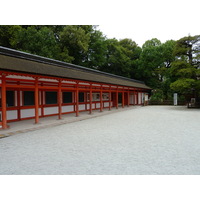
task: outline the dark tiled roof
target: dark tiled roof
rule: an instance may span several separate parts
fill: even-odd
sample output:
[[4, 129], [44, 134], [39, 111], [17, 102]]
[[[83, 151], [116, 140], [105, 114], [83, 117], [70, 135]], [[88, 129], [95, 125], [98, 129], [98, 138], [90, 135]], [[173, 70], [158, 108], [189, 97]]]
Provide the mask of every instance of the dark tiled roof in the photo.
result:
[[134, 87], [147, 89], [151, 89], [142, 82], [137, 80], [127, 78], [111, 74], [88, 68], [67, 63], [47, 58], [26, 53], [3, 47], [0, 46], [0, 69], [7, 70], [30, 73], [45, 75], [52, 76], [67, 78], [82, 80], [98, 82], [118, 85]]

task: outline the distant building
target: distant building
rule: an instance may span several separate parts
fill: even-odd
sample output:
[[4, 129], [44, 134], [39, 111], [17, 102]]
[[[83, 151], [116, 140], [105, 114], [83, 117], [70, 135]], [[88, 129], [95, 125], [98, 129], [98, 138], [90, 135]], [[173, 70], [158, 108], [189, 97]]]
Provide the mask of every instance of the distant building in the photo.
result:
[[1, 117], [0, 128], [5, 129], [8, 127], [7, 123], [27, 119], [35, 119], [35, 123], [39, 123], [39, 118], [49, 116], [57, 115], [60, 120], [64, 114], [75, 113], [77, 117], [81, 111], [87, 111], [92, 114], [92, 110], [98, 109], [102, 112], [105, 107], [109, 109], [133, 105], [142, 105], [147, 97], [146, 97], [150, 90], [150, 88], [140, 81], [126, 78], [103, 72], [63, 62], [30, 54], [3, 47], [0, 46], [0, 86], [1, 88], [0, 99], [1, 106], [0, 111]]

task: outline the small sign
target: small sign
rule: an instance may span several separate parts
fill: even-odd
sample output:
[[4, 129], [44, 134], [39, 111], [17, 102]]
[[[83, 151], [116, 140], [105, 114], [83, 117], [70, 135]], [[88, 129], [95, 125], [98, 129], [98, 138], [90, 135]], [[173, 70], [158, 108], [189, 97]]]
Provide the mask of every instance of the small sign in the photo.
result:
[[178, 97], [177, 93], [174, 93], [174, 105], [177, 105], [177, 101]]

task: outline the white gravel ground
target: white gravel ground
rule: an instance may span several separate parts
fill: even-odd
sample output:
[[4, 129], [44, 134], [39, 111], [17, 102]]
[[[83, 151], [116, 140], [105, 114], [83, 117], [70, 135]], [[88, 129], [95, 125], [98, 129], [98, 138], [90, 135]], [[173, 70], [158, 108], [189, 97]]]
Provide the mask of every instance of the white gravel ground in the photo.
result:
[[94, 118], [58, 126], [15, 135], [0, 140], [0, 174], [64, 174], [68, 175], [73, 174], [125, 174], [130, 175], [139, 174], [200, 174], [200, 110], [188, 109], [185, 107], [161, 106], [149, 106], [145, 107], [132, 107], [132, 109], [114, 113]]

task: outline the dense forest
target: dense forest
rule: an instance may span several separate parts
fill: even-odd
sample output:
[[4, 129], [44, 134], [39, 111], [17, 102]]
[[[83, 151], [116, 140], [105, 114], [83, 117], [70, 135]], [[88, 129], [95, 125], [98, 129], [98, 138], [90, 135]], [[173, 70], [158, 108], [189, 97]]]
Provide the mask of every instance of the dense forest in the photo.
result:
[[161, 101], [172, 99], [174, 92], [178, 92], [184, 98], [194, 95], [199, 98], [200, 94], [200, 35], [192, 36], [187, 36], [176, 41], [170, 40], [163, 43], [158, 39], [154, 38], [145, 42], [140, 48], [135, 41], [126, 38], [120, 40], [114, 39], [108, 39], [96, 26], [88, 25], [12, 25], [0, 25], [0, 46], [11, 48], [42, 56], [59, 60], [111, 73], [118, 75], [143, 81], [152, 88], [152, 99]]

